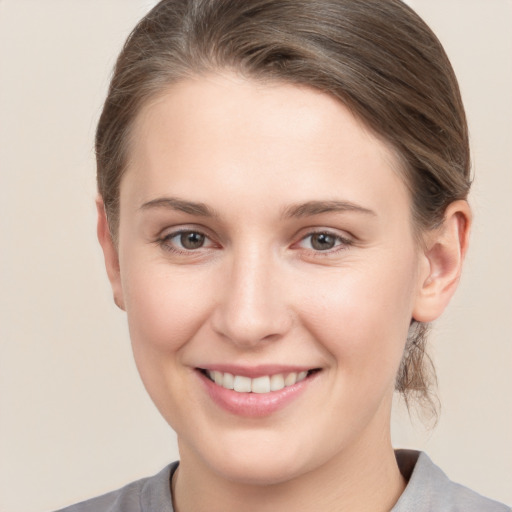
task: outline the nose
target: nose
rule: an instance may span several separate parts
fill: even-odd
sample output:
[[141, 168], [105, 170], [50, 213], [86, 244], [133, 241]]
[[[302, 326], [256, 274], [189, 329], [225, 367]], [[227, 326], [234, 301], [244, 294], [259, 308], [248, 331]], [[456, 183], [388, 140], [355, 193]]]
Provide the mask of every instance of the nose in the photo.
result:
[[216, 308], [212, 316], [212, 323], [214, 331], [238, 346], [245, 348], [253, 348], [260, 347], [263, 342], [275, 341], [284, 336], [291, 328], [293, 321], [291, 308], [287, 305], [285, 282], [277, 264], [261, 254], [261, 250], [233, 258], [229, 265], [227, 265]]

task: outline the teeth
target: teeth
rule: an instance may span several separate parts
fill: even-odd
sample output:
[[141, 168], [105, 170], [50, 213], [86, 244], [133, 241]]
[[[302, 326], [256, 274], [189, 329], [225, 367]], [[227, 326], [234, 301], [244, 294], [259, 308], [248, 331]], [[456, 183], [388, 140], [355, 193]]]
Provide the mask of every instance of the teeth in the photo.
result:
[[305, 379], [309, 375], [307, 371], [298, 372], [293, 372], [286, 374], [276, 374], [269, 376], [263, 376], [252, 379], [250, 377], [234, 375], [229, 373], [225, 373], [217, 371], [207, 371], [207, 376], [214, 382], [221, 387], [243, 393], [268, 393], [274, 391], [278, 391], [286, 387], [291, 386]]
[[297, 382], [299, 382], [305, 379], [308, 373], [307, 371], [303, 371], [297, 374]]
[[221, 385], [227, 389], [234, 389], [234, 377], [233, 375], [229, 373], [225, 373], [223, 377], [223, 381]]
[[297, 379], [297, 373], [293, 372], [292, 372], [285, 377], [284, 382], [285, 386], [290, 386], [295, 384]]
[[266, 393], [270, 392], [270, 377], [266, 376], [262, 376], [264, 377], [260, 377], [252, 379], [251, 387], [251, 391], [254, 393]]
[[251, 392], [251, 378], [243, 376], [235, 376], [234, 379], [234, 390], [238, 392]]
[[221, 372], [215, 371], [213, 373], [213, 379], [215, 383], [222, 386], [223, 384], [223, 375]]
[[282, 374], [275, 374], [277, 375], [272, 375], [270, 378], [270, 390], [273, 391], [277, 391], [283, 389], [285, 386], [284, 378]]

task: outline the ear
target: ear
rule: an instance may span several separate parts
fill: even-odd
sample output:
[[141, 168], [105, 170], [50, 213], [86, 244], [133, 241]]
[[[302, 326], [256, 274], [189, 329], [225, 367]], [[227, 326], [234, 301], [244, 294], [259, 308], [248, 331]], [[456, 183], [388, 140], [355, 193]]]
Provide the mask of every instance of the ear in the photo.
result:
[[442, 225], [428, 233], [424, 237], [425, 245], [422, 250], [419, 288], [413, 311], [413, 319], [422, 322], [430, 322], [438, 318], [447, 306], [457, 287], [461, 273], [463, 261], [468, 247], [471, 219], [471, 211], [467, 202], [463, 200], [453, 201], [447, 208]]
[[121, 281], [119, 259], [117, 249], [112, 239], [102, 198], [98, 197], [96, 200], [97, 212], [98, 216], [97, 223], [97, 233], [98, 239], [103, 251], [106, 269], [109, 280], [111, 284], [115, 304], [121, 309], [125, 310], [123, 293]]

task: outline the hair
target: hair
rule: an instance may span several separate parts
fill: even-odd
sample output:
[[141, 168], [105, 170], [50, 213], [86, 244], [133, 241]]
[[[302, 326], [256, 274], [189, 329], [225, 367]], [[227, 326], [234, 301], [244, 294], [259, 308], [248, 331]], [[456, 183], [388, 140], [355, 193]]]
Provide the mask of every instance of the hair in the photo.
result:
[[[193, 77], [226, 71], [233, 71], [253, 80], [285, 82], [314, 88], [337, 98], [374, 133], [387, 142], [397, 155], [404, 181], [411, 194], [413, 224], [416, 232], [432, 229], [442, 224], [446, 207], [453, 201], [466, 198], [471, 184], [468, 129], [456, 77], [440, 42], [431, 30], [415, 12], [399, 0], [163, 0], [142, 19], [129, 36], [117, 61], [96, 134], [97, 176], [99, 192], [103, 199], [112, 237], [117, 242], [120, 182], [128, 163], [131, 131], [139, 111], [151, 99], [167, 90], [171, 84]], [[413, 320], [396, 381], [396, 390], [402, 394], [408, 407], [411, 398], [428, 405], [435, 415], [436, 409], [431, 387], [435, 382], [435, 370], [425, 351], [427, 326]]]

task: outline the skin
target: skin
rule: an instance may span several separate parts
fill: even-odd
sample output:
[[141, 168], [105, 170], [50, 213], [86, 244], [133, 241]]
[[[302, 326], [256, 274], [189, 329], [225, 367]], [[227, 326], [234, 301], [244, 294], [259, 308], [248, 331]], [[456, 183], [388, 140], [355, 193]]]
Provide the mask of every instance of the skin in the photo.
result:
[[[415, 237], [411, 217], [411, 201], [392, 150], [332, 97], [308, 88], [285, 84], [262, 84], [226, 73], [177, 83], [143, 108], [135, 123], [128, 169], [121, 183], [118, 247], [112, 243], [100, 197], [98, 201], [98, 233], [117, 304], [127, 312], [134, 355], [142, 380], [158, 409], [178, 434], [181, 464], [173, 483], [175, 506], [179, 512], [210, 510], [373, 510], [390, 510], [405, 487], [390, 442], [390, 413], [394, 383], [411, 319], [430, 322], [440, 315], [456, 288], [469, 233], [470, 213], [465, 201], [454, 202], [447, 210], [444, 225], [434, 232], [424, 233], [420, 245]], [[237, 364], [250, 367], [263, 364], [292, 364], [320, 369], [299, 397], [273, 414], [255, 418], [238, 416], [219, 407], [207, 395], [195, 369], [217, 364]], [[180, 245], [179, 229], [206, 234], [204, 246], [189, 251]], [[335, 245], [327, 250], [318, 250], [311, 233], [329, 233]], [[214, 216], [190, 207], [190, 202], [206, 205]], [[320, 209], [303, 207], [300, 216], [296, 206], [323, 201]]]

